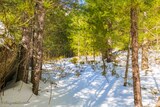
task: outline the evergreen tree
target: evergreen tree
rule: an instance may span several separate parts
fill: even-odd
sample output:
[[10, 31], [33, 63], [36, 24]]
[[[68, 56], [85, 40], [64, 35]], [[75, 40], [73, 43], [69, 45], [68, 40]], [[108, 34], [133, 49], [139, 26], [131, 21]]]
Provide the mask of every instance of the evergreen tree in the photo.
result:
[[133, 80], [133, 85], [134, 97], [134, 101], [135, 107], [142, 107], [142, 103], [141, 90], [140, 78], [138, 62], [138, 15], [139, 17], [138, 11], [138, 7], [137, 0], [131, 0], [131, 8], [130, 10], [131, 14], [130, 12], [131, 24], [131, 29], [132, 45], [132, 64]]

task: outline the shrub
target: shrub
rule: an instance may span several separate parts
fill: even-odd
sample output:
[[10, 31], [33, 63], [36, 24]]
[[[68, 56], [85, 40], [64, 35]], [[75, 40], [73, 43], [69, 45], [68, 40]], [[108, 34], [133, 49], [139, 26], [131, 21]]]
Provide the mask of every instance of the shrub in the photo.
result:
[[94, 64], [96, 62], [93, 60], [91, 60], [86, 62], [89, 64]]
[[116, 75], [116, 71], [114, 67], [111, 72], [112, 72], [112, 76]]
[[106, 74], [106, 71], [102, 71], [104, 72], [101, 72], [102, 76], [106, 76], [107, 72]]
[[85, 64], [85, 62], [83, 61], [81, 61], [80, 64]]
[[75, 74], [78, 78], [81, 74], [81, 73], [77, 71], [76, 70], [76, 74]]
[[77, 58], [73, 58], [69, 61], [72, 62], [74, 64], [75, 64], [79, 61], [78, 60]]

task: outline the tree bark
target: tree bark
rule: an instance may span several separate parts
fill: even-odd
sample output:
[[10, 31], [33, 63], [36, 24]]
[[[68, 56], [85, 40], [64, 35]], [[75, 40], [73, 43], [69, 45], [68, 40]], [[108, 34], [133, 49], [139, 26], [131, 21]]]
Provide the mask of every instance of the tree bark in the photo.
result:
[[103, 56], [104, 56], [102, 52], [102, 56], [103, 68], [102, 75], [106, 77], [106, 67], [105, 60]]
[[147, 38], [145, 38], [142, 44], [142, 62], [141, 69], [144, 70], [148, 69], [149, 68], [148, 61], [148, 43], [146, 39]]
[[106, 49], [105, 53], [104, 51], [103, 59], [106, 59], [107, 62], [112, 62], [113, 60], [112, 52], [112, 48], [107, 48], [109, 49]]
[[39, 83], [41, 71], [42, 59], [42, 45], [43, 37], [44, 21], [45, 13], [44, 8], [42, 4], [43, 0], [39, 0], [36, 2], [35, 11], [35, 24], [36, 22], [35, 28], [34, 41], [33, 54], [34, 68], [33, 70], [34, 74], [33, 85], [33, 89], [32, 89], [34, 94], [37, 95], [38, 95]]
[[107, 62], [112, 62], [113, 60], [112, 51], [112, 47], [111, 46], [112, 42], [111, 39], [107, 39], [106, 42], [107, 47], [106, 48], [104, 53], [103, 58], [106, 59]]
[[109, 48], [107, 54], [107, 62], [112, 62], [113, 60], [112, 52], [112, 48]]
[[80, 59], [80, 41], [78, 39], [78, 59], [79, 57], [78, 62]]
[[131, 12], [130, 16], [131, 20], [131, 29], [132, 45], [132, 65], [133, 79], [133, 83], [134, 97], [134, 101], [135, 107], [142, 107], [142, 102], [141, 91], [140, 76], [139, 72], [138, 59], [138, 9], [136, 1], [137, 2], [136, 0], [131, 0], [131, 8], [130, 12]]
[[35, 17], [33, 21], [32, 21], [32, 25], [35, 25], [31, 27], [31, 30], [32, 32], [30, 46], [32, 47], [30, 51], [30, 60], [31, 74], [31, 82], [33, 85], [34, 81], [34, 64], [35, 66], [34, 61], [34, 55], [33, 57], [34, 53], [34, 48], [33, 50], [34, 46], [34, 35], [37, 35], [34, 28], [36, 24], [37, 23], [33, 22], [35, 19]]
[[[29, 53], [30, 49], [30, 36], [29, 27], [25, 26], [23, 26], [22, 29], [22, 44], [20, 45], [19, 60], [19, 64], [18, 69], [16, 82], [17, 81], [21, 80], [26, 83], [28, 82], [29, 64], [30, 54], [29, 55], [30, 51]], [[27, 14], [24, 12], [22, 20], [23, 20], [24, 23], [27, 19]]]
[[[111, 38], [108, 38], [107, 43], [108, 46], [106, 54], [107, 62], [112, 62], [113, 60], [112, 49], [111, 45], [112, 47], [112, 42]], [[112, 25], [113, 25], [111, 21], [109, 19], [108, 22], [108, 28], [109, 32], [112, 32], [113, 30]]]
[[124, 86], [127, 86], [127, 82], [128, 74], [129, 63], [130, 51], [130, 36], [129, 38], [128, 49], [127, 56], [126, 67], [124, 81]]
[[95, 50], [93, 46], [93, 58], [95, 64]]

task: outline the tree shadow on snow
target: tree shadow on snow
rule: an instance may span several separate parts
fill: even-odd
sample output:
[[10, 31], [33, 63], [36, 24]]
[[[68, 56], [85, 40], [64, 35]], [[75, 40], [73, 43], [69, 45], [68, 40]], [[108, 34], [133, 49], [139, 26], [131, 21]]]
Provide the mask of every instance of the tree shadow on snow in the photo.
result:
[[112, 88], [117, 79], [116, 78], [112, 79], [109, 83], [109, 85], [107, 81], [102, 83], [100, 87], [96, 92], [95, 94], [96, 98], [97, 99], [94, 99], [88, 100], [84, 106], [87, 107], [96, 107], [102, 104], [103, 102], [107, 97], [107, 95]]

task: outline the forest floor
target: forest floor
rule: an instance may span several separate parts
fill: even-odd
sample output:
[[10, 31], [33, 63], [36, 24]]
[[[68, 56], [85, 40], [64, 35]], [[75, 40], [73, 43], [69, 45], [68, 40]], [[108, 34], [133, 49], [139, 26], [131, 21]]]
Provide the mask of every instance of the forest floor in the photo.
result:
[[[126, 87], [123, 86], [124, 81], [124, 77], [126, 58], [126, 53], [121, 53], [118, 58], [119, 63], [116, 67], [114, 63], [107, 63], [107, 77], [101, 75], [102, 69], [102, 63], [100, 62], [95, 65], [91, 64], [75, 65], [70, 62], [69, 63], [69, 59], [64, 59], [60, 61], [56, 62], [51, 62], [42, 66], [45, 71], [42, 76], [42, 80], [40, 83], [39, 95], [37, 96], [33, 95], [31, 91], [32, 89], [32, 84], [26, 84], [22, 82], [18, 82], [9, 86], [1, 95], [0, 107], [46, 107], [44, 106], [51, 107], [134, 107], [133, 97], [132, 78], [131, 65], [129, 69], [128, 80], [128, 86]], [[158, 96], [160, 96], [160, 66], [155, 63], [152, 57], [150, 57], [150, 69], [146, 76], [144, 71], [140, 71], [143, 102], [143, 107], [154, 107], [156, 103]]]

